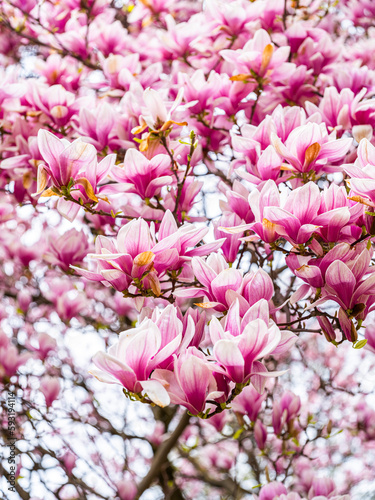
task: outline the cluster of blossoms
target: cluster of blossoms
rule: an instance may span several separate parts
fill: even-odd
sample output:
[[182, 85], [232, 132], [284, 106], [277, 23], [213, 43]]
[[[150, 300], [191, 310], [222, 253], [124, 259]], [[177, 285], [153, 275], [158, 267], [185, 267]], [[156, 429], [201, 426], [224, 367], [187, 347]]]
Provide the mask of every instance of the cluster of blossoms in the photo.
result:
[[[347, 499], [358, 483], [371, 481], [374, 434], [372, 403], [355, 372], [344, 373], [353, 360], [369, 372], [374, 366], [375, 338], [372, 320], [375, 307], [375, 280], [373, 250], [375, 227], [375, 58], [374, 8], [368, 0], [346, 0], [336, 5], [324, 1], [261, 0], [207, 1], [5, 0], [0, 4], [0, 208], [1, 240], [0, 382], [19, 396], [21, 408], [17, 428], [21, 441], [31, 432], [30, 449], [20, 444], [16, 491], [21, 498], [53, 498], [139, 498], [156, 480], [165, 498], [242, 498], [255, 493], [260, 500]], [[356, 460], [363, 454], [361, 474], [348, 473], [341, 486], [326, 477], [330, 469], [339, 469], [335, 456]], [[114, 394], [108, 384], [120, 385], [124, 395], [118, 421], [102, 411], [96, 400]], [[132, 404], [155, 431], [144, 434], [129, 421], [120, 429], [118, 423]], [[64, 480], [42, 479], [34, 489], [34, 477], [46, 467], [42, 457], [47, 456], [65, 472]], [[75, 422], [83, 426], [91, 445], [86, 455], [69, 445], [69, 432], [76, 433]], [[137, 462], [150, 466], [150, 456], [139, 446], [119, 452], [117, 441], [147, 441], [155, 457], [145, 477]], [[84, 332], [92, 367], [75, 359], [75, 335]], [[333, 446], [331, 459], [320, 455], [334, 428], [348, 438]], [[105, 432], [116, 454], [106, 455], [100, 444]], [[44, 426], [57, 440], [54, 448], [42, 440]], [[97, 491], [89, 475], [92, 468], [101, 479]], [[311, 388], [303, 393], [297, 382], [304, 377]], [[70, 423], [69, 431], [57, 429], [65, 417]], [[74, 391], [80, 410], [73, 405], [68, 391]], [[352, 435], [356, 440], [351, 449], [346, 442]], [[341, 411], [341, 420], [330, 408]]]

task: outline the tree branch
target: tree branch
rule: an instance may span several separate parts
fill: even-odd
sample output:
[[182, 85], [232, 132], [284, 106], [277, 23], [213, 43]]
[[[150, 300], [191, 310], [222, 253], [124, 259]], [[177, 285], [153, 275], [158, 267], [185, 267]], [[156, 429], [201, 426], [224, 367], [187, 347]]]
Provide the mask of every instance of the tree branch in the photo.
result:
[[173, 448], [176, 444], [179, 438], [189, 423], [190, 417], [189, 413], [184, 413], [180, 421], [175, 429], [170, 436], [169, 439], [162, 443], [155, 454], [152, 464], [146, 476], [142, 480], [139, 484], [136, 499], [138, 500], [142, 494], [152, 483], [159, 473], [162, 467], [166, 460], [169, 453]]

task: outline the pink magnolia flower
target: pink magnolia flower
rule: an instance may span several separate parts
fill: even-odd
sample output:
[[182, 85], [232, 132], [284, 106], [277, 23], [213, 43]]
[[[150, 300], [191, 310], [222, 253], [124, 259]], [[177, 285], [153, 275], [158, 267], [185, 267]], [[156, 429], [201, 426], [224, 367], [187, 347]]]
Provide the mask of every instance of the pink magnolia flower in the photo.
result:
[[117, 489], [120, 500], [132, 500], [136, 497], [137, 491], [137, 486], [134, 480], [128, 478], [118, 481], [116, 484]]
[[217, 240], [221, 237], [225, 237], [225, 241], [221, 247], [221, 249], [227, 262], [231, 262], [232, 263], [236, 260], [239, 248], [241, 244], [240, 237], [238, 234], [227, 234], [220, 230], [221, 227], [230, 227], [238, 225], [241, 223], [241, 219], [234, 213], [224, 212], [220, 219], [214, 222], [214, 235]]
[[258, 126], [250, 124], [246, 124], [241, 127], [241, 136], [231, 132], [232, 143], [234, 150], [245, 155], [249, 159], [252, 166], [255, 167], [261, 152], [271, 145], [271, 134], [274, 133], [284, 143], [294, 129], [303, 125], [306, 123], [306, 113], [304, 109], [297, 106], [289, 107], [283, 107], [279, 104], [270, 115], [268, 113]]
[[[266, 218], [266, 210], [270, 207], [280, 207], [280, 195], [276, 183], [269, 179], [260, 190], [254, 189], [248, 196], [247, 204], [251, 208], [255, 221], [248, 224], [244, 224], [230, 228], [222, 228], [223, 231], [232, 234], [240, 233], [250, 229], [254, 232], [264, 241], [268, 243], [272, 243], [280, 237], [278, 225]], [[243, 241], [250, 241], [254, 240], [254, 236], [242, 238]]]
[[32, 301], [32, 296], [30, 292], [27, 288], [23, 288], [25, 289], [20, 290], [17, 295], [17, 299], [20, 309], [25, 313], [27, 312]]
[[236, 1], [229, 4], [221, 0], [209, 0], [207, 3], [206, 9], [207, 20], [212, 24], [212, 28], [218, 30], [219, 29], [225, 33], [226, 37], [231, 36], [248, 35], [248, 29], [246, 25], [256, 17], [256, 15], [252, 8], [251, 4], [244, 3], [240, 1]]
[[242, 415], [247, 415], [252, 422], [255, 422], [262, 405], [267, 396], [265, 392], [262, 396], [259, 394], [254, 387], [250, 385], [244, 388], [242, 392], [236, 397], [231, 405], [232, 411], [233, 411]]
[[62, 270], [66, 271], [70, 270], [70, 266], [80, 264], [86, 256], [89, 249], [89, 246], [86, 235], [81, 231], [77, 231], [74, 227], [59, 237], [51, 237], [49, 240], [49, 247], [47, 252], [44, 257], [46, 261], [54, 265], [58, 265]]
[[373, 123], [372, 119], [373, 109], [370, 108], [371, 102], [362, 100], [366, 94], [366, 89], [362, 89], [356, 94], [348, 88], [345, 88], [339, 92], [335, 87], [327, 87], [324, 92], [324, 95], [318, 106], [310, 102], [306, 102], [306, 109], [309, 116], [315, 121], [319, 119], [326, 124], [328, 131], [336, 130], [340, 131], [351, 130], [353, 126]]
[[152, 289], [156, 295], [161, 295], [160, 278], [168, 271], [180, 269], [186, 261], [197, 255], [204, 255], [216, 250], [223, 244], [224, 239], [194, 248], [207, 232], [207, 228], [198, 229], [194, 225], [186, 224], [178, 228], [172, 215], [168, 210], [164, 216], [159, 231], [159, 240], [157, 244], [147, 223], [141, 219], [131, 221], [119, 230], [116, 244], [108, 238], [101, 236], [97, 237], [95, 245], [96, 253], [88, 256], [98, 261], [96, 273], [72, 266], [77, 272], [88, 279], [112, 285], [116, 290], [121, 291], [127, 290], [133, 280], [138, 288]]
[[45, 130], [40, 130], [38, 134], [38, 143], [39, 149], [43, 158], [46, 163], [39, 166], [38, 173], [38, 195], [44, 190], [50, 176], [55, 187], [60, 188], [68, 185], [72, 178], [76, 184], [81, 180], [86, 169], [91, 168], [96, 161], [96, 150], [93, 146], [78, 139], [71, 143], [64, 139], [58, 139], [56, 136]]
[[[42, 156], [46, 164], [42, 163], [38, 166], [37, 193], [43, 196], [52, 196], [57, 194], [52, 188], [44, 192], [50, 177], [54, 187], [63, 192], [65, 187], [76, 200], [81, 199], [82, 203], [98, 203], [100, 198], [99, 193], [100, 189], [98, 185], [110, 173], [115, 161], [115, 155], [108, 155], [98, 165], [97, 160], [97, 153], [95, 147], [79, 138], [71, 143], [64, 139], [59, 139], [46, 130], [40, 130], [38, 134], [38, 145]], [[57, 207], [60, 213], [71, 221], [75, 218], [80, 208], [80, 205], [60, 197]]]
[[173, 183], [173, 178], [170, 174], [172, 173], [171, 166], [171, 161], [168, 155], [164, 154], [155, 155], [150, 161], [141, 153], [135, 149], [129, 149], [126, 153], [123, 165], [115, 167], [112, 171], [111, 175], [118, 183], [124, 183], [121, 190], [137, 194], [143, 199], [150, 198], [159, 195], [162, 187]]
[[57, 312], [61, 320], [65, 322], [69, 322], [73, 317], [78, 317], [87, 306], [88, 304], [86, 296], [82, 293], [77, 292], [76, 290], [71, 290], [73, 291], [66, 292], [59, 296], [58, 297], [55, 303]]
[[74, 94], [68, 91], [61, 85], [53, 85], [50, 87], [33, 84], [29, 89], [29, 90], [25, 97], [35, 108], [46, 114], [49, 119], [59, 127], [63, 127], [69, 123], [73, 115], [78, 111], [79, 105], [79, 101], [76, 101]]
[[105, 21], [98, 15], [94, 22], [95, 29], [89, 31], [89, 41], [90, 45], [95, 45], [106, 58], [111, 54], [121, 54], [127, 49], [127, 45], [129, 44], [126, 30], [119, 20], [109, 23]]
[[365, 88], [371, 92], [374, 90], [375, 74], [373, 70], [371, 70], [366, 66], [356, 66], [352, 63], [355, 61], [351, 61], [346, 64], [342, 62], [334, 65], [333, 73], [331, 76], [333, 84], [340, 92], [345, 89], [350, 89], [355, 94], [359, 94], [362, 89]]
[[318, 232], [329, 241], [337, 241], [341, 231], [349, 222], [357, 219], [359, 215], [357, 208], [351, 212], [348, 206], [343, 206], [331, 209], [322, 213], [327, 207], [327, 202], [332, 205], [329, 200], [330, 196], [334, 195], [334, 189], [326, 194], [326, 200], [322, 200], [320, 191], [317, 185], [312, 182], [308, 183], [294, 190], [288, 195], [283, 208], [275, 206], [265, 207], [264, 212], [264, 217], [273, 224], [276, 232], [284, 237], [294, 245], [303, 244], [307, 242], [314, 232]]
[[259, 420], [258, 419], [255, 423], [254, 428], [254, 438], [256, 442], [258, 447], [260, 450], [264, 450], [267, 439], [267, 430], [264, 424]]
[[261, 488], [259, 496], [259, 500], [274, 500], [280, 497], [280, 495], [287, 494], [287, 490], [285, 486], [281, 483], [275, 481], [266, 485]]
[[17, 7], [21, 8], [24, 12], [30, 13], [37, 4], [38, 3], [37, 0], [15, 0], [13, 3], [14, 6]]
[[270, 37], [266, 30], [260, 29], [255, 33], [254, 38], [250, 40], [244, 45], [243, 49], [233, 50], [221, 50], [220, 55], [233, 66], [234, 66], [237, 74], [234, 78], [241, 81], [256, 79], [264, 79], [274, 82], [279, 82], [286, 79], [292, 74], [295, 69], [295, 64], [287, 62], [290, 50], [289, 46], [280, 47], [275, 50], [275, 46], [272, 42]]
[[280, 182], [281, 179], [278, 181], [281, 172], [282, 162], [280, 158], [277, 154], [273, 146], [270, 145], [262, 152], [259, 158], [255, 167], [246, 166], [248, 172], [237, 171], [236, 173], [242, 178], [256, 185], [258, 185], [270, 179], [276, 181]]
[[[317, 217], [314, 222], [320, 225], [316, 233], [320, 235], [325, 241], [330, 242], [352, 241], [354, 235], [354, 240], [358, 239], [361, 234], [361, 228], [352, 226], [356, 223], [363, 213], [362, 205], [349, 200], [344, 186], [339, 187], [335, 184], [331, 184], [329, 188], [325, 188], [321, 195], [321, 202]], [[357, 235], [354, 234], [357, 230]]]
[[254, 221], [254, 215], [250, 206], [248, 200], [249, 195], [248, 190], [242, 183], [235, 179], [233, 183], [232, 189], [230, 189], [228, 185], [219, 181], [218, 188], [223, 192], [228, 201], [220, 200], [220, 206], [223, 212], [231, 212], [237, 214], [239, 218], [243, 219], [246, 223], [250, 223]]
[[192, 258], [192, 268], [195, 276], [204, 288], [187, 288], [174, 291], [176, 297], [189, 298], [205, 296], [209, 300], [198, 305], [206, 309], [212, 308], [221, 312], [227, 310], [237, 299], [239, 302], [241, 316], [243, 316], [250, 306], [262, 298], [270, 302], [273, 294], [273, 286], [270, 277], [261, 269], [254, 273], [250, 272], [243, 277], [242, 271], [229, 267], [227, 263], [220, 254], [211, 254], [206, 261], [198, 257]]
[[93, 361], [97, 368], [90, 372], [102, 382], [111, 383], [118, 383], [122, 385], [129, 391], [135, 393], [140, 393], [144, 390], [153, 402], [163, 407], [170, 403], [170, 398], [163, 385], [154, 378], [149, 380], [151, 373], [162, 363], [176, 353], [182, 342], [182, 325], [176, 317], [174, 323], [170, 324], [162, 319], [158, 324], [149, 319], [144, 320], [138, 327], [122, 332], [119, 337], [119, 341], [111, 347], [107, 353], [99, 352], [94, 356]]
[[[25, 347], [30, 351], [34, 351], [40, 359], [45, 360], [49, 353], [55, 351], [57, 347], [57, 342], [51, 336], [44, 332], [37, 335], [31, 339], [31, 342], [29, 341], [25, 342]], [[34, 339], [37, 341], [37, 347], [31, 343]]]
[[187, 351], [179, 356], [174, 358], [173, 372], [166, 370], [156, 369], [152, 375], [152, 380], [156, 381], [164, 386], [169, 395], [171, 403], [184, 405], [194, 416], [204, 411], [208, 400], [214, 400], [221, 396], [222, 392], [217, 390], [217, 384], [210, 364], [207, 360], [204, 354], [194, 347], [189, 347]]
[[41, 378], [40, 386], [40, 390], [44, 395], [47, 407], [50, 407], [54, 401], [58, 398], [60, 391], [60, 380], [56, 377], [45, 376]]
[[[303, 65], [299, 65], [289, 78], [284, 84], [275, 88], [275, 92], [277, 100], [282, 103], [286, 102], [289, 104], [295, 104], [300, 106], [304, 106], [309, 103], [318, 101], [316, 88], [314, 84], [313, 70]], [[271, 99], [275, 99], [274, 94]]]
[[224, 326], [214, 316], [211, 320], [209, 328], [211, 340], [214, 347], [214, 356], [223, 369], [214, 368], [219, 372], [230, 378], [233, 382], [241, 384], [245, 383], [252, 377], [251, 381], [258, 392], [262, 392], [264, 388], [264, 377], [280, 375], [285, 372], [278, 372], [268, 373], [266, 369], [258, 360], [263, 358], [270, 354], [275, 354], [283, 352], [289, 348], [296, 340], [295, 335], [288, 332], [283, 336], [276, 324], [269, 317], [269, 308], [266, 300], [262, 299], [249, 308], [241, 322], [238, 300], [233, 304], [228, 312]]
[[226, 298], [229, 291], [232, 290], [237, 291], [241, 289], [243, 279], [242, 272], [234, 268], [230, 268], [225, 260], [222, 256], [212, 254], [208, 257], [206, 262], [202, 259], [198, 257], [192, 258], [192, 266], [194, 274], [198, 280], [203, 286], [203, 288], [188, 288], [177, 290], [173, 293], [176, 297], [189, 298], [206, 296], [209, 301], [199, 305], [208, 308], [213, 307], [222, 312], [230, 306]]
[[[188, 176], [181, 189], [178, 204], [177, 216], [181, 222], [187, 219], [192, 221], [200, 219], [193, 217], [186, 217], [185, 214], [189, 214], [197, 200], [196, 199], [202, 188], [203, 182], [195, 180], [195, 178], [191, 176]], [[178, 193], [178, 189], [175, 183], [164, 197], [164, 206], [173, 212], [176, 203]]]
[[10, 343], [8, 338], [4, 335], [4, 340], [1, 340], [0, 347], [0, 379], [9, 378], [17, 373], [19, 367], [27, 362], [31, 356], [30, 352], [20, 353], [16, 347]]
[[[287, 258], [289, 263], [292, 267], [293, 272], [311, 286], [321, 290], [321, 297], [313, 303], [311, 307], [315, 307], [332, 300], [340, 306], [338, 320], [347, 339], [353, 342], [358, 338], [352, 319], [364, 320], [369, 312], [373, 310], [375, 283], [375, 276], [370, 266], [372, 252], [367, 249], [365, 244], [358, 244], [354, 248], [345, 243], [338, 244], [320, 260], [316, 261], [307, 261], [299, 269], [292, 259]], [[327, 325], [327, 320], [321, 320], [322, 327], [330, 339], [335, 337], [334, 330]]]
[[81, 80], [87, 76], [88, 70], [81, 66], [78, 71], [77, 63], [71, 59], [67, 60], [58, 54], [50, 54], [46, 60], [37, 60], [35, 71], [42, 76], [48, 85], [52, 86], [58, 84], [62, 85], [67, 90], [71, 92], [77, 92], [80, 86]]
[[296, 62], [298, 65], [302, 64], [313, 69], [314, 75], [319, 75], [326, 66], [334, 62], [338, 57], [341, 50], [341, 46], [337, 44], [332, 44], [331, 38], [327, 32], [318, 28], [307, 29], [307, 32], [301, 44], [298, 49]]
[[66, 451], [62, 457], [62, 459], [64, 466], [68, 473], [70, 475], [76, 464], [76, 462], [77, 456], [69, 450], [67, 451]]
[[273, 406], [272, 417], [272, 424], [275, 432], [278, 436], [283, 429], [284, 425], [288, 423], [298, 416], [301, 406], [301, 402], [299, 397], [294, 394], [290, 391], [285, 391], [281, 399], [281, 400], [274, 402]]
[[169, 110], [167, 110], [167, 105], [163, 100], [161, 94], [154, 90], [147, 87], [143, 94], [143, 98], [145, 105], [145, 111], [139, 116], [139, 127], [135, 127], [131, 132], [136, 135], [143, 132], [148, 127], [150, 132], [143, 137], [140, 147], [140, 151], [146, 151], [149, 147], [150, 142], [153, 138], [151, 132], [155, 134], [166, 131], [172, 128], [173, 125], [178, 125], [180, 126], [187, 125], [187, 122], [177, 122], [172, 119], [172, 115], [175, 114], [182, 101], [184, 92], [182, 88], [180, 89], [174, 102], [172, 103], [168, 103]]
[[318, 174], [324, 172], [337, 171], [337, 167], [330, 166], [330, 163], [335, 162], [343, 158], [349, 150], [352, 143], [352, 138], [344, 138], [336, 140], [335, 134], [328, 136], [325, 124], [308, 123], [293, 130], [284, 143], [274, 134], [271, 135], [271, 140], [274, 147], [279, 156], [289, 162], [290, 166], [290, 170], [302, 173], [306, 173], [313, 170]]
[[319, 497], [320, 496], [329, 498], [333, 496], [333, 495], [337, 493], [336, 486], [334, 482], [331, 478], [322, 478], [314, 477], [311, 488], [308, 493], [308, 498], [311, 499], [315, 497]]
[[79, 112], [77, 129], [85, 142], [93, 144], [98, 151], [101, 151], [111, 143], [110, 134], [115, 124], [115, 115], [113, 109], [108, 102], [104, 101], [99, 104], [96, 109], [92, 111], [86, 107], [82, 107]]
[[[143, 88], [152, 87], [157, 80], [162, 71], [162, 65], [159, 61], [152, 64], [143, 69], [140, 60], [140, 55], [137, 53], [132, 53], [125, 56], [117, 54], [112, 54], [103, 61], [103, 72], [111, 87], [115, 89], [123, 89], [129, 91], [132, 83], [137, 81], [140, 82]], [[113, 95], [113, 90], [110, 94]]]

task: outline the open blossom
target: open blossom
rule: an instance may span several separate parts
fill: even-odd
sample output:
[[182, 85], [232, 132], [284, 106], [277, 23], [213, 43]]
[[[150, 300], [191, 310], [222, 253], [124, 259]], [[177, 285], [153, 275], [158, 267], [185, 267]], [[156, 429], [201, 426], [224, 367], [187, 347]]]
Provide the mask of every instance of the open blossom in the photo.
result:
[[150, 161], [141, 153], [135, 149], [129, 149], [126, 153], [123, 165], [117, 166], [113, 169], [111, 175], [117, 182], [122, 183], [122, 190], [137, 194], [143, 199], [150, 198], [159, 195], [162, 187], [173, 183], [173, 179], [171, 175], [171, 161], [168, 155], [164, 154], [155, 155]]
[[76, 265], [81, 263], [87, 254], [89, 247], [87, 238], [81, 230], [80, 232], [73, 228], [62, 235], [58, 238], [54, 237], [50, 237], [48, 250], [45, 255], [45, 259], [52, 264], [58, 266], [65, 271], [69, 270], [71, 265]]
[[[314, 481], [317, 486], [316, 492], [314, 488], [309, 491], [308, 496], [309, 500], [325, 500], [329, 499], [334, 500], [350, 500], [350, 495], [338, 495], [336, 487], [332, 480], [328, 478], [321, 479], [317, 477]], [[301, 500], [307, 497], [302, 497], [296, 492], [288, 492], [287, 488], [280, 482], [273, 482], [269, 483], [262, 487], [258, 499], [261, 500]], [[327, 484], [327, 487], [323, 486]]]
[[119, 341], [111, 347], [107, 353], [99, 352], [94, 356], [93, 361], [97, 368], [90, 372], [100, 380], [109, 383], [118, 383], [122, 385], [129, 391], [135, 393], [140, 393], [144, 390], [152, 401], [161, 406], [167, 406], [170, 402], [170, 397], [162, 384], [155, 379], [149, 380], [151, 373], [157, 368], [167, 366], [171, 363], [173, 355], [189, 343], [191, 338], [194, 334], [194, 322], [190, 322], [190, 333], [185, 335], [183, 343], [182, 329], [182, 322], [176, 317], [176, 309], [169, 305], [155, 322], [146, 318], [138, 327], [122, 332], [119, 337]]
[[[78, 139], [70, 143], [65, 139], [59, 139], [48, 131], [40, 130], [38, 134], [38, 146], [45, 163], [40, 164], [38, 168], [38, 187], [37, 194], [41, 194], [47, 186], [50, 177], [54, 187], [60, 189], [67, 186], [72, 180], [74, 185], [78, 185], [82, 186], [87, 197], [91, 200], [98, 202], [98, 198], [95, 195], [97, 183], [104, 178], [112, 167], [115, 158], [114, 155], [109, 155], [97, 165], [97, 154], [94, 146]], [[54, 193], [49, 191], [43, 195], [50, 195]]]
[[320, 125], [313, 123], [308, 123], [293, 130], [284, 143], [274, 133], [271, 137], [272, 143], [275, 149], [282, 159], [287, 160], [290, 166], [290, 170], [302, 173], [306, 173], [313, 170], [318, 174], [324, 172], [336, 171], [337, 167], [333, 168], [330, 164], [343, 158], [348, 151], [352, 143], [352, 139], [348, 138], [336, 139], [334, 134], [329, 136], [324, 124]]
[[147, 128], [149, 128], [150, 132], [142, 136], [142, 142], [140, 146], [140, 151], [147, 151], [153, 138], [152, 134], [164, 133], [174, 125], [182, 126], [187, 125], [187, 122], [177, 122], [172, 119], [172, 115], [175, 114], [183, 99], [183, 88], [180, 89], [174, 102], [168, 111], [160, 93], [152, 89], [148, 88], [143, 92], [143, 98], [145, 105], [145, 111], [139, 116], [139, 126], [132, 129], [132, 133], [136, 135], [143, 132]]
[[[347, 339], [353, 343], [357, 338], [357, 333], [353, 322], [354, 318], [363, 321], [374, 308], [375, 277], [370, 266], [372, 251], [367, 249], [365, 243], [359, 244], [353, 247], [346, 243], [339, 243], [321, 259], [297, 258], [291, 255], [287, 257], [287, 263], [294, 273], [309, 285], [319, 292], [319, 298], [313, 304], [314, 308], [328, 301], [333, 301], [340, 306], [338, 314], [338, 320]], [[323, 329], [330, 338], [334, 339], [335, 335], [326, 318], [319, 321]]]
[[37, 86], [33, 80], [25, 97], [34, 107], [44, 113], [57, 125], [61, 127], [66, 125], [77, 111], [79, 106], [79, 101], [75, 99], [75, 95], [73, 93], [69, 92], [61, 85], [52, 85], [51, 87]]
[[125, 56], [117, 54], [110, 54], [103, 63], [103, 72], [111, 87], [115, 89], [124, 89], [129, 90], [133, 81], [134, 82], [139, 81], [144, 89], [150, 87], [158, 80], [158, 76], [162, 71], [162, 64], [158, 62], [151, 64], [146, 68], [142, 68], [140, 60], [140, 55], [137, 53], [132, 53]]
[[84, 141], [94, 145], [97, 150], [101, 151], [110, 144], [110, 134], [115, 124], [115, 115], [112, 107], [106, 102], [102, 102], [96, 109], [92, 111], [86, 107], [82, 107], [79, 113], [78, 128]]
[[[245, 163], [247, 171], [237, 170], [236, 168], [236, 174], [240, 177], [256, 185], [260, 184], [264, 181], [271, 179], [275, 181], [281, 182], [283, 178], [278, 179], [281, 171], [282, 163], [281, 159], [272, 145], [270, 145], [260, 155], [258, 160], [254, 166], [247, 162]], [[242, 162], [237, 160], [236, 167]]]
[[[360, 214], [357, 208], [351, 210], [347, 205], [331, 209], [331, 206], [321, 202], [322, 198], [318, 186], [312, 182], [308, 182], [307, 184], [292, 191], [288, 196], [282, 208], [277, 206], [265, 206], [263, 213], [265, 219], [273, 224], [273, 228], [275, 232], [284, 237], [294, 245], [304, 244], [308, 241], [314, 232], [319, 233], [330, 241], [337, 241], [340, 237], [341, 230], [351, 221], [355, 221]], [[329, 194], [335, 196], [332, 190]]]
[[259, 360], [269, 355], [283, 352], [296, 341], [296, 337], [288, 331], [285, 337], [274, 322], [269, 319], [269, 311], [267, 302], [263, 299], [251, 307], [241, 321], [239, 314], [239, 306], [237, 301], [230, 309], [224, 328], [214, 316], [210, 323], [210, 335], [214, 348], [214, 356], [223, 369], [215, 368], [219, 373], [223, 373], [235, 383], [244, 384], [250, 379], [258, 391], [262, 391], [264, 387], [264, 377], [275, 376], [285, 372], [268, 373], [266, 368]]
[[306, 109], [309, 115], [316, 120], [319, 119], [326, 124], [328, 130], [335, 130], [339, 131], [351, 130], [355, 139], [358, 143], [358, 130], [366, 131], [364, 136], [371, 140], [372, 135], [373, 117], [374, 106], [371, 100], [361, 100], [366, 96], [367, 89], [363, 88], [356, 94], [349, 88], [343, 88], [340, 93], [336, 87], [327, 87], [324, 92], [324, 95], [318, 106], [310, 102], [306, 102]]
[[217, 384], [212, 369], [204, 354], [194, 347], [189, 347], [187, 351], [174, 359], [173, 371], [157, 369], [152, 375], [152, 379], [162, 384], [165, 388], [169, 395], [171, 403], [184, 405], [194, 416], [204, 411], [208, 400], [215, 400], [221, 396], [222, 392], [218, 391]]
[[251, 306], [262, 298], [271, 304], [271, 299], [274, 291], [272, 281], [267, 273], [263, 269], [259, 269], [254, 273], [250, 272], [245, 275], [239, 270], [230, 267], [220, 254], [211, 254], [205, 261], [199, 257], [192, 258], [192, 268], [195, 276], [203, 286], [202, 288], [187, 288], [175, 291], [174, 294], [177, 297], [192, 298], [205, 296], [207, 301], [197, 304], [201, 307], [207, 309], [213, 308], [217, 311], [221, 312], [227, 310], [237, 300], [239, 303], [239, 310], [242, 317]]
[[245, 81], [258, 78], [263, 79], [267, 79], [273, 82], [278, 82], [287, 79], [295, 69], [295, 64], [287, 62], [290, 49], [288, 46], [280, 47], [275, 49], [275, 45], [273, 44], [269, 35], [265, 30], [261, 29], [255, 33], [254, 38], [250, 40], [244, 45], [243, 49], [233, 50], [224, 50], [220, 52], [224, 59], [233, 65], [237, 73], [234, 78], [237, 81]]
[[205, 255], [221, 246], [224, 240], [194, 248], [207, 232], [207, 228], [198, 229], [194, 225], [186, 224], [178, 228], [172, 214], [168, 210], [163, 218], [159, 232], [159, 240], [157, 244], [147, 223], [143, 219], [134, 220], [122, 227], [117, 235], [116, 244], [108, 238], [101, 236], [97, 237], [95, 245], [96, 253], [88, 255], [97, 261], [97, 273], [72, 266], [78, 273], [90, 280], [102, 282], [113, 286], [116, 290], [121, 291], [128, 289], [133, 280], [138, 287], [140, 286], [151, 290], [157, 295], [161, 295], [160, 279], [167, 271], [180, 269], [186, 261], [190, 260], [194, 255]]

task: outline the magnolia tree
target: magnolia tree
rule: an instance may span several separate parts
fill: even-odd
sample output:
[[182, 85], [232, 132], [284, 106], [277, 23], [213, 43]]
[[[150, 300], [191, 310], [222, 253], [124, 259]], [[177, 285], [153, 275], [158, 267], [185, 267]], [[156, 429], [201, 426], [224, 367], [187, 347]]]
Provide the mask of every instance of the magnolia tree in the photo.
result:
[[1, 0], [0, 5], [0, 224], [1, 297], [0, 364], [2, 441], [1, 488], [5, 499], [41, 500], [106, 499], [248, 499], [271, 500], [375, 499], [374, 465], [375, 455], [375, 324], [375, 269], [373, 258], [375, 235], [375, 4], [370, 0], [203, 0], [139, 0]]

